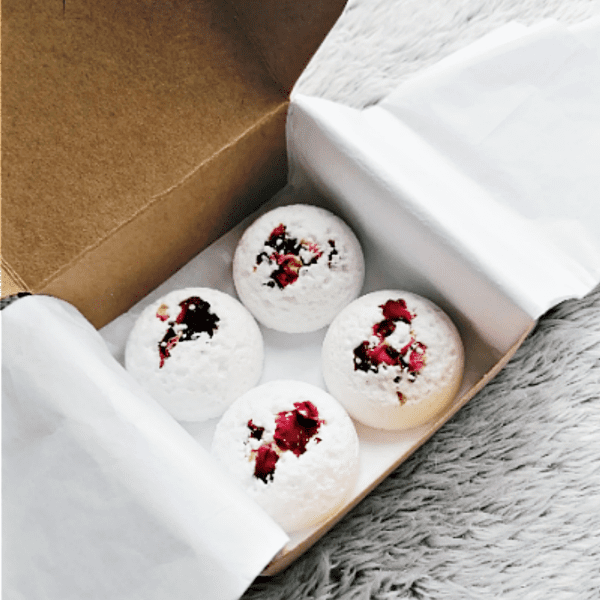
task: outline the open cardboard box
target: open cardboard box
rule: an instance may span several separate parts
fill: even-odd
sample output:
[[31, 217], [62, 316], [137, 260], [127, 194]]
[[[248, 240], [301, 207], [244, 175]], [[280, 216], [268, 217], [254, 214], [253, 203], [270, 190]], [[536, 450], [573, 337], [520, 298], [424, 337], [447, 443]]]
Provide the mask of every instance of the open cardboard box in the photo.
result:
[[[450, 418], [504, 367], [545, 309], [562, 298], [584, 294], [597, 276], [569, 279], [566, 286], [538, 292], [537, 280], [526, 290], [490, 257], [475, 256], [476, 248], [435, 236], [437, 221], [413, 204], [414, 196], [459, 198], [466, 190], [475, 201], [487, 202], [478, 187], [449, 173], [439, 188], [422, 167], [424, 158], [437, 160], [426, 168], [441, 174], [447, 165], [415, 139], [410, 151], [379, 143], [382, 138], [412, 140], [413, 132], [391, 117], [398, 105], [370, 109], [362, 113], [308, 98], [296, 97], [288, 116], [290, 87], [339, 13], [342, 3], [240, 2], [234, 6], [214, 1], [158, 9], [154, 4], [67, 5], [64, 13], [46, 6], [10, 7], [4, 9], [5, 58], [4, 136], [3, 296], [21, 290], [57, 296], [75, 305], [105, 336], [118, 359], [132, 318], [151, 299], [171, 286], [212, 285], [234, 294], [229, 275], [231, 253], [249, 215], [280, 189], [276, 202], [309, 201], [327, 206], [345, 218], [358, 234], [367, 257], [367, 290], [385, 287], [411, 289], [431, 298], [449, 312], [461, 331], [466, 351], [466, 373], [455, 402], [432, 422], [409, 432], [385, 433], [358, 426], [361, 448], [361, 474], [353, 496], [329, 521], [294, 536], [263, 574], [277, 573], [308, 548]], [[301, 374], [290, 370], [277, 335], [263, 330], [272, 349], [264, 378], [301, 377], [320, 384], [318, 358]], [[390, 187], [395, 164], [385, 164], [389, 156], [400, 157], [411, 176]], [[298, 355], [314, 356], [323, 332], [299, 342]], [[286, 118], [295, 168], [286, 187]], [[210, 425], [188, 429], [203, 443], [210, 442]], [[519, 254], [499, 260], [517, 265]], [[492, 267], [494, 277], [481, 270], [482, 263]], [[398, 189], [406, 206], [398, 206]], [[494, 207], [481, 204], [480, 213]], [[481, 222], [477, 213], [470, 226]], [[493, 217], [506, 218], [501, 209]], [[56, 27], [41, 27], [50, 20]]]

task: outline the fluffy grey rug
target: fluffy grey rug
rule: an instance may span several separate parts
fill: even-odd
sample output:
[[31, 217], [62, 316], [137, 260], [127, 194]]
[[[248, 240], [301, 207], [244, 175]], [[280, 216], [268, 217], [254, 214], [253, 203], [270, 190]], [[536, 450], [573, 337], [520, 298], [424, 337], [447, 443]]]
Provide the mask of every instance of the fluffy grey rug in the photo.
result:
[[[243, 599], [443, 599], [600, 599], [600, 286], [585, 299], [568, 301], [548, 312], [503, 372], [325, 537], [283, 573], [271, 579], [256, 581]], [[344, 14], [298, 83], [298, 90], [360, 108], [376, 102], [410, 75], [511, 19], [531, 25], [548, 16], [569, 24], [600, 14], [599, 0], [350, 0]]]

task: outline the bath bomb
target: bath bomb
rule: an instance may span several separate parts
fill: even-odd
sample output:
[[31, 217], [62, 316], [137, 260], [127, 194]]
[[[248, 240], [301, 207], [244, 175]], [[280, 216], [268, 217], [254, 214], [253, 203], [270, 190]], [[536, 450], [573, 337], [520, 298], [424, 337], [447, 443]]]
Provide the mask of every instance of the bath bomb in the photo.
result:
[[254, 318], [240, 302], [228, 294], [209, 288], [186, 288], [169, 293], [148, 306], [140, 315], [130, 333], [125, 349], [125, 366], [141, 385], [177, 419], [183, 421], [201, 421], [220, 416], [234, 400], [256, 384], [261, 376], [264, 357], [262, 334]]
[[460, 335], [448, 316], [437, 306], [423, 297], [405, 291], [385, 290], [366, 294], [348, 305], [335, 319], [326, 333], [322, 349], [322, 362], [323, 374], [328, 391], [344, 405], [350, 415], [358, 421], [371, 427], [391, 430], [412, 428], [427, 422], [452, 402], [460, 387], [463, 372], [464, 356]]
[[276, 521], [289, 533], [320, 523], [334, 512], [354, 488], [358, 470], [358, 439], [353, 423], [341, 405], [323, 389], [301, 381], [279, 380], [266, 383], [251, 390], [238, 399], [226, 412], [217, 425], [212, 444], [212, 453], [243, 489]]
[[351, 229], [339, 217], [324, 209], [306, 204], [297, 204], [277, 208], [261, 216], [246, 229], [236, 249], [233, 262], [233, 280], [240, 299], [260, 323], [270, 328], [287, 333], [298, 333], [315, 331], [329, 324], [340, 310], [359, 295], [364, 281], [364, 258], [360, 244]]

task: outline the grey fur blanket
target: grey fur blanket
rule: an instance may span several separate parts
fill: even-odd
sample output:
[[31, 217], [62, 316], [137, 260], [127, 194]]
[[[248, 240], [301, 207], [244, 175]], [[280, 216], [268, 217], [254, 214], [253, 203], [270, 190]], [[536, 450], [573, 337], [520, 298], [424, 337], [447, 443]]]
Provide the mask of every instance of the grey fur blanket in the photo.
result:
[[[600, 287], [583, 299], [567, 301], [547, 313], [502, 373], [316, 545], [279, 576], [255, 582], [244, 599], [445, 599], [600, 599]], [[600, 0], [350, 0], [341, 18], [297, 84], [298, 91], [356, 107], [372, 105], [414, 73], [512, 19], [529, 25], [548, 17], [573, 24], [600, 13]]]

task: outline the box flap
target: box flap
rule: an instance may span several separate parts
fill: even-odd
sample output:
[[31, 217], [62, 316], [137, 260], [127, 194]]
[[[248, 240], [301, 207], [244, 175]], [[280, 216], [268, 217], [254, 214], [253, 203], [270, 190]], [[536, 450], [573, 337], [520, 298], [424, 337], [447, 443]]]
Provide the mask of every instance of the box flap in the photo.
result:
[[235, 0], [234, 4], [244, 25], [245, 29], [255, 42], [274, 76], [282, 85], [284, 90], [288, 93], [323, 40], [336, 21], [346, 4], [346, 0], [332, 0], [325, 2], [312, 0], [300, 2], [296, 0]]
[[[2, 143], [3, 181], [3, 270], [20, 288], [57, 295], [73, 303], [97, 326], [108, 322], [281, 186], [286, 176], [284, 127], [287, 95], [272, 73], [290, 74], [280, 66], [267, 66], [261, 55], [268, 54], [266, 47], [256, 48], [252, 40], [263, 39], [261, 25], [246, 33], [253, 20], [249, 8], [240, 19], [228, 1], [184, 0], [174, 3], [74, 0], [49, 2], [12, 0], [3, 4]], [[289, 24], [300, 19], [305, 26], [297, 28], [302, 43], [316, 44], [316, 36], [305, 33], [315, 22], [296, 15], [289, 19], [272, 5], [269, 17], [270, 28], [280, 18]], [[307, 60], [314, 49], [299, 50], [294, 65]], [[273, 56], [280, 60], [285, 54], [274, 49]]]

